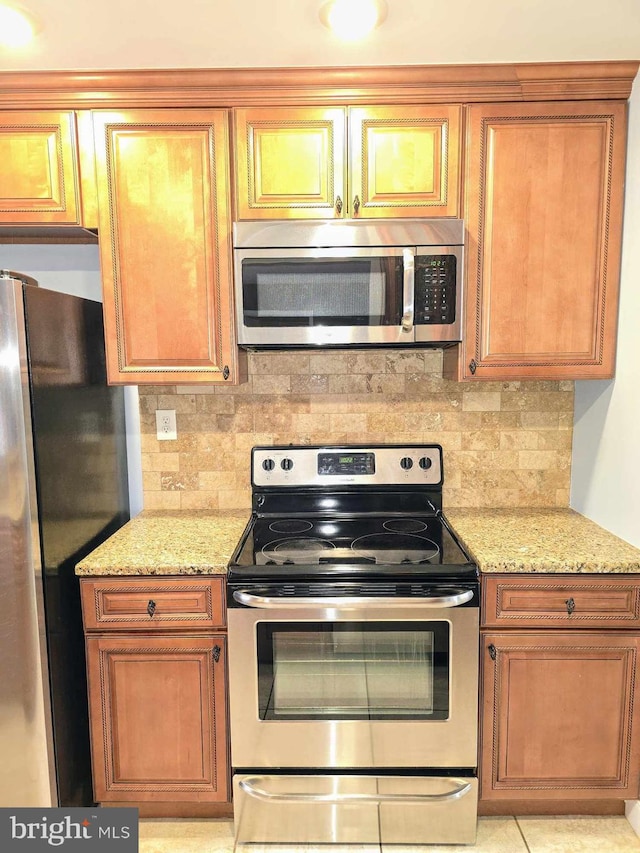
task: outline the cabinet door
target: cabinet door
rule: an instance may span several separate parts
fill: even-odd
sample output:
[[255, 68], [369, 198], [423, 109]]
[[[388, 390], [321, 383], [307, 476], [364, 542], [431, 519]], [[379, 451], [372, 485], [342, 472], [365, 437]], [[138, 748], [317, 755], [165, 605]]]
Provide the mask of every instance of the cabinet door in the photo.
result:
[[228, 800], [228, 776], [225, 672], [226, 640], [223, 635], [203, 638], [122, 636], [110, 638], [97, 636], [87, 638], [87, 654], [94, 788], [96, 802], [157, 801], [186, 801], [211, 802]]
[[75, 121], [73, 112], [26, 112], [9, 111], [0, 113], [0, 224], [78, 224], [80, 219], [79, 181]]
[[348, 205], [349, 215], [366, 218], [393, 217], [457, 216], [459, 209], [459, 159], [461, 106], [425, 106], [375, 107], [349, 108], [349, 182]]
[[111, 383], [163, 383], [232, 382], [238, 379], [232, 295], [228, 171], [228, 117], [225, 111], [167, 110], [144, 110], [94, 114], [99, 201], [99, 224], [103, 282], [108, 375]]
[[471, 106], [468, 113], [466, 222], [468, 229], [466, 331], [462, 369], [464, 378], [488, 379], [609, 377], [613, 375], [617, 318], [626, 125], [626, 105], [620, 102], [562, 102]]
[[235, 110], [236, 192], [237, 219], [332, 218], [345, 215], [345, 110], [341, 108], [252, 108]]
[[636, 675], [640, 637], [635, 633], [558, 631], [485, 633], [483, 639], [483, 705], [481, 763], [481, 798], [486, 799], [559, 799], [601, 798], [632, 799], [637, 797], [640, 765], [637, 724], [632, 717], [640, 699]]

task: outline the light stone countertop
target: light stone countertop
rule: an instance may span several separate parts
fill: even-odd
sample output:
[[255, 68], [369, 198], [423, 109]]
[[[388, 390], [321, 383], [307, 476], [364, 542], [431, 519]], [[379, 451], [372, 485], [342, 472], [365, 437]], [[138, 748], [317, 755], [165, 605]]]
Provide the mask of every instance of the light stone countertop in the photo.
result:
[[505, 509], [445, 509], [445, 515], [471, 557], [484, 573], [640, 573], [640, 550], [606, 530], [584, 516], [568, 508], [548, 509], [527, 508]]
[[250, 517], [250, 509], [243, 511], [144, 511], [132, 519], [82, 560], [76, 567], [76, 574], [82, 576], [121, 576], [226, 574], [228, 562]]
[[[471, 557], [484, 573], [640, 573], [640, 550], [571, 509], [539, 509], [535, 508], [491, 509], [445, 509], [445, 515]], [[77, 564], [76, 574], [83, 576], [124, 576], [226, 574], [227, 564], [250, 517], [250, 511], [158, 511], [143, 511]]]

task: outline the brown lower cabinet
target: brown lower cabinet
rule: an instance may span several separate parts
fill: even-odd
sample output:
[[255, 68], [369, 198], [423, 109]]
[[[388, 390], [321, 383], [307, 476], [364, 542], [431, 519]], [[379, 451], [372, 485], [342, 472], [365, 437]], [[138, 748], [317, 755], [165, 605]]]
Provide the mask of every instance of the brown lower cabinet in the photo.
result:
[[[640, 580], [622, 576], [601, 576], [584, 581], [565, 577], [525, 578], [521, 575], [489, 579], [483, 591], [483, 625], [499, 624], [482, 630], [481, 800], [486, 801], [598, 800], [631, 799], [638, 797], [640, 768], [640, 723], [637, 718], [640, 698], [637, 674], [640, 646], [638, 599]], [[622, 624], [625, 619], [629, 629], [609, 628], [609, 624]]]
[[94, 796], [99, 803], [172, 803], [176, 815], [176, 804], [226, 803], [230, 800], [228, 745], [226, 669], [226, 635], [224, 628], [223, 580], [219, 578], [142, 580], [105, 578], [81, 580], [86, 640]]

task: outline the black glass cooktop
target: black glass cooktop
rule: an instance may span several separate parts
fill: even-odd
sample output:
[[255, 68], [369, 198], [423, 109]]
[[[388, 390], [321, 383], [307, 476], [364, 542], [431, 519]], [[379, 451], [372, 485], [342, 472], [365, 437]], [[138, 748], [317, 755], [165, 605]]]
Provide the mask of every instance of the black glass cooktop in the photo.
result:
[[369, 515], [355, 517], [329, 517], [321, 516], [257, 517], [252, 520], [246, 535], [229, 566], [229, 577], [296, 577], [326, 575], [334, 576], [363, 575], [410, 575], [475, 576], [477, 569], [458, 544], [439, 516], [427, 515]]

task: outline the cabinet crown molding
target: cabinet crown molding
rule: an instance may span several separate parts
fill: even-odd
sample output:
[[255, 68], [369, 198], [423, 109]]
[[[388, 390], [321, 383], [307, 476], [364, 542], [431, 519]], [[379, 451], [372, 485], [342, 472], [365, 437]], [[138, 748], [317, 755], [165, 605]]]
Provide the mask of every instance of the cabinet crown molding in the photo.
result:
[[255, 104], [357, 104], [429, 102], [436, 103], [462, 103], [510, 101], [613, 99], [628, 100], [640, 62], [636, 60], [618, 61], [359, 67], [104, 70], [90, 71], [12, 71], [0, 73], [0, 109], [79, 109], [165, 107], [207, 107]]

